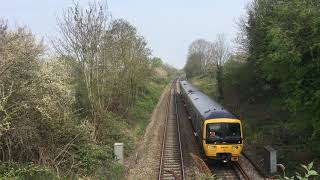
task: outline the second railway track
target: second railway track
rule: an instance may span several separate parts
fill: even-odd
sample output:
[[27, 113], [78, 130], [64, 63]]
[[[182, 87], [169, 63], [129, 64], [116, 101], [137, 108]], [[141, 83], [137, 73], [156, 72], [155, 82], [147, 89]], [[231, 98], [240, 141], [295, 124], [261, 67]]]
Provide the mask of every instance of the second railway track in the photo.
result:
[[180, 133], [179, 120], [177, 109], [177, 102], [176, 95], [177, 91], [176, 89], [177, 87], [176, 80], [172, 83], [170, 96], [167, 103], [168, 107], [167, 112], [166, 123], [164, 131], [162, 146], [160, 162], [158, 179], [185, 179], [184, 170], [183, 158], [182, 153]]

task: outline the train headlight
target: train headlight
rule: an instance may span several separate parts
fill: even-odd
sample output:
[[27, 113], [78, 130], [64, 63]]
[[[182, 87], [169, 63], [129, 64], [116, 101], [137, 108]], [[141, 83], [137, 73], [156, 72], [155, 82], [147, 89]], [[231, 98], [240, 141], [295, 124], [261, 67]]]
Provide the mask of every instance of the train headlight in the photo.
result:
[[238, 146], [233, 146], [233, 148], [238, 149], [240, 147]]

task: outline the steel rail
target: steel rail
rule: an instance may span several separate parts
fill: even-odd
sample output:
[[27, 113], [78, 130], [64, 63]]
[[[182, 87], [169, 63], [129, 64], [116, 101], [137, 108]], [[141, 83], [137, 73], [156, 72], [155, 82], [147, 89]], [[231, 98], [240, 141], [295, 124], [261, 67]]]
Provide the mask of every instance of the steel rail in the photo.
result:
[[[161, 153], [158, 178], [159, 180], [167, 178], [181, 179], [184, 180], [185, 178], [183, 159], [181, 142], [180, 133], [179, 118], [177, 109], [176, 94], [177, 79], [175, 80], [174, 80], [170, 88], [170, 92], [167, 104], [166, 117], [163, 138], [162, 142]], [[171, 104], [171, 99], [173, 95], [173, 98], [174, 106], [175, 110], [172, 113], [175, 113], [175, 123], [174, 120], [169, 118], [170, 115], [172, 115], [170, 111], [171, 107], [173, 104]], [[168, 168], [173, 167], [177, 167], [175, 166], [179, 166], [179, 172], [181, 174], [176, 174], [177, 170], [177, 168], [175, 168], [168, 170]], [[170, 137], [169, 136], [170, 134], [174, 136], [176, 132], [177, 133], [177, 137]], [[176, 128], [172, 127], [176, 122]], [[176, 162], [176, 156], [179, 156], [179, 158]], [[165, 152], [170, 152], [169, 154], [165, 154]], [[171, 149], [176, 147], [177, 145], [177, 149]], [[176, 143], [175, 138], [178, 139]], [[178, 164], [174, 164], [178, 162], [180, 163]], [[167, 142], [167, 138], [168, 139], [170, 140]], [[172, 93], [172, 88], [173, 90], [173, 94]], [[169, 129], [170, 132], [168, 132], [168, 129]], [[179, 152], [179, 155], [176, 153]], [[168, 126], [172, 126], [170, 127], [168, 128]], [[168, 143], [167, 147], [166, 145]], [[171, 120], [170, 122], [168, 121]]]
[[180, 151], [181, 165], [181, 171], [182, 171], [181, 175], [183, 180], [185, 179], [184, 165], [183, 156], [181, 141], [180, 125], [180, 121], [178, 109], [177, 98], [176, 100], [177, 96], [177, 92], [176, 87], [177, 89], [176, 85], [177, 86], [175, 82], [174, 100], [175, 104], [176, 121], [177, 121], [178, 134], [179, 146]]
[[163, 159], [164, 150], [165, 142], [167, 127], [167, 123], [169, 116], [169, 110], [170, 106], [171, 94], [172, 85], [171, 84], [169, 92], [169, 96], [166, 105], [167, 103], [166, 113], [166, 115], [167, 113], [164, 127], [163, 140], [162, 139], [161, 155], [160, 159], [159, 172], [158, 179], [160, 180], [161, 178], [162, 173]]
[[244, 170], [241, 166], [239, 162], [234, 162], [234, 168], [235, 168], [240, 172], [241, 176], [242, 177], [238, 177], [241, 179], [244, 178], [246, 180], [251, 180], [251, 179]]

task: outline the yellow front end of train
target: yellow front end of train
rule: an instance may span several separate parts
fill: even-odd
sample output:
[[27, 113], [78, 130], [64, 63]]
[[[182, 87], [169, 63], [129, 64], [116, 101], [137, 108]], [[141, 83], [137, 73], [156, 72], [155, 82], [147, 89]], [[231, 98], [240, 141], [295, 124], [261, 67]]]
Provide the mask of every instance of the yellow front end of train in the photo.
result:
[[241, 153], [243, 147], [243, 143], [242, 128], [241, 121], [238, 119], [234, 119], [221, 118], [217, 119], [209, 119], [204, 121], [203, 128], [203, 148], [206, 156], [211, 159], [220, 160], [224, 162], [233, 161], [237, 161]]

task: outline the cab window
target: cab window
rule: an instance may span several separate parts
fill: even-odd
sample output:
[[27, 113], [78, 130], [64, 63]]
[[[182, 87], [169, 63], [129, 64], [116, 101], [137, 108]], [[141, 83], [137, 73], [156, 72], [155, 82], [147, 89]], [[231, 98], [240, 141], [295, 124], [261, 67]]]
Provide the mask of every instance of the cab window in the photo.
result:
[[240, 124], [238, 123], [208, 123], [206, 129], [206, 134], [207, 142], [218, 143], [239, 143], [240, 140], [241, 142], [241, 135]]

